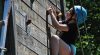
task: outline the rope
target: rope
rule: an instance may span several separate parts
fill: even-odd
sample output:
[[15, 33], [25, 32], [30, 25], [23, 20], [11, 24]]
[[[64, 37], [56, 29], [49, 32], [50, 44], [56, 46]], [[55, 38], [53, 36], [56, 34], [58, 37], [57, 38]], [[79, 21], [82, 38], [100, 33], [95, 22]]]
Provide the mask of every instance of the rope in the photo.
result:
[[[47, 55], [50, 55], [51, 53], [50, 43], [51, 39], [50, 41], [51, 33], [51, 31], [49, 26], [48, 25], [48, 11], [46, 11], [46, 26], [47, 38], [47, 47], [48, 47], [47, 51]], [[48, 0], [46, 0], [46, 8], [48, 8]]]
[[[57, 30], [56, 30], [56, 34], [57, 36], [59, 31]], [[56, 1], [56, 11], [57, 9], [57, 0]], [[57, 20], [59, 21], [58, 17]]]

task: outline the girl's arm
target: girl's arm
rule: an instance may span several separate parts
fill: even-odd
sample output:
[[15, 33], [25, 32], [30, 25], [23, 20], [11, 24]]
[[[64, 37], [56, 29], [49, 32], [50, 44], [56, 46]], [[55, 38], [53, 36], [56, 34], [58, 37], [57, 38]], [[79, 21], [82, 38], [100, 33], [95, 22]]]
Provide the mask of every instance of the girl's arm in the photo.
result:
[[61, 31], [68, 31], [69, 29], [67, 25], [68, 24], [61, 24], [57, 21], [56, 17], [53, 12], [52, 8], [49, 8], [48, 11], [51, 17], [52, 23], [53, 26], [57, 29]]

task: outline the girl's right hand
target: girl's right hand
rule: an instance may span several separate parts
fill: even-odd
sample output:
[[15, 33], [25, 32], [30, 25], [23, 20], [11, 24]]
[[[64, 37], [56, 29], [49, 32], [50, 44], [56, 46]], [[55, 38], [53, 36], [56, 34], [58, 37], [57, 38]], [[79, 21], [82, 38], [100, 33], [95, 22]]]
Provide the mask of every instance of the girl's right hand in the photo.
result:
[[47, 9], [47, 12], [50, 14], [52, 14], [53, 10], [51, 6]]

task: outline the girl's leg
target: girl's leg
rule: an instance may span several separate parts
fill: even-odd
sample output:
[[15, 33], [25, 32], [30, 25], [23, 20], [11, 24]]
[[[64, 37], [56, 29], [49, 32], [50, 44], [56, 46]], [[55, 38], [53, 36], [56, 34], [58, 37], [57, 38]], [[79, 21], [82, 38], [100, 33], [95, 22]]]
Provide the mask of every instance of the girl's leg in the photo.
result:
[[70, 55], [71, 53], [71, 49], [69, 45], [65, 43], [61, 38], [59, 41], [60, 45], [59, 43], [59, 54], [62, 55]]
[[57, 35], [53, 35], [50, 40], [51, 45], [50, 43], [51, 47], [51, 55], [58, 55], [59, 51], [59, 37]]
[[51, 37], [51, 55], [59, 55], [57, 54], [62, 55], [70, 55], [71, 51], [70, 46], [68, 45], [56, 35], [55, 35]]

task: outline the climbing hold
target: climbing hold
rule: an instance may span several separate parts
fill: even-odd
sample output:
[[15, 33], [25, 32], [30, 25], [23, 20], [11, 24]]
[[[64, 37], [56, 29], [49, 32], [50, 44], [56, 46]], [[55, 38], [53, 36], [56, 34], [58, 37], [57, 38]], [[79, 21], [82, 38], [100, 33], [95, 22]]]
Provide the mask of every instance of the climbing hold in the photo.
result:
[[26, 21], [26, 25], [28, 25], [32, 22], [31, 21], [30, 19]]

